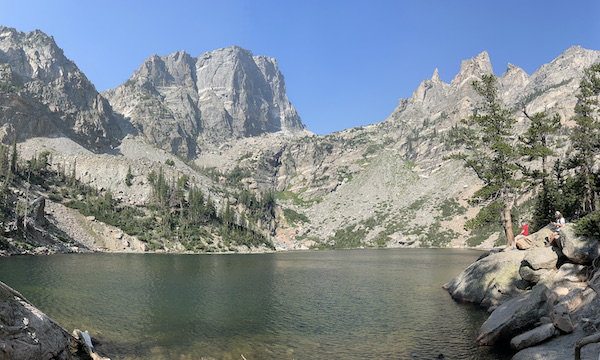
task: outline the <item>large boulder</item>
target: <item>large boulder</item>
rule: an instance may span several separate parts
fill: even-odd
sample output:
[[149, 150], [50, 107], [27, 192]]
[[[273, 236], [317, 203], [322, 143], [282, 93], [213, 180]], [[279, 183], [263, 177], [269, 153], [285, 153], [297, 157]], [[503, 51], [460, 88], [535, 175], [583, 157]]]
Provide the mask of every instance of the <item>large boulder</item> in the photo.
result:
[[86, 351], [84, 342], [80, 339], [76, 338], [30, 303], [19, 293], [0, 281], [0, 359], [21, 360], [37, 359], [42, 360], [86, 360], [90, 359], [97, 360], [110, 360], [95, 353], [93, 349]]
[[552, 323], [546, 323], [513, 338], [510, 342], [511, 348], [518, 351], [519, 350], [536, 345], [545, 341], [551, 338], [559, 333]]
[[519, 273], [522, 279], [534, 284], [539, 282], [543, 277], [556, 270], [559, 256], [557, 252], [552, 247], [536, 247], [528, 250], [525, 255], [519, 269]]
[[590, 264], [596, 257], [600, 256], [600, 249], [598, 240], [594, 238], [588, 238], [579, 236], [575, 234], [573, 224], [569, 223], [564, 226], [560, 233], [561, 233], [562, 252], [570, 261], [579, 264]]
[[506, 301], [523, 293], [527, 287], [527, 283], [523, 281], [519, 273], [522, 261], [527, 252], [516, 250], [504, 250], [506, 251], [491, 252], [477, 260], [466, 269], [457, 277], [444, 285], [455, 301], [474, 303], [489, 311], [493, 310]]
[[476, 342], [480, 345], [493, 345], [497, 343], [507, 341], [517, 335], [532, 329], [548, 311], [548, 290], [546, 286], [539, 284], [533, 287], [531, 291], [507, 301], [494, 310], [481, 327]]
[[74, 359], [71, 354], [70, 347], [72, 338], [69, 333], [24, 299], [21, 295], [4, 284], [0, 283], [0, 359], [48, 359], [65, 360]]

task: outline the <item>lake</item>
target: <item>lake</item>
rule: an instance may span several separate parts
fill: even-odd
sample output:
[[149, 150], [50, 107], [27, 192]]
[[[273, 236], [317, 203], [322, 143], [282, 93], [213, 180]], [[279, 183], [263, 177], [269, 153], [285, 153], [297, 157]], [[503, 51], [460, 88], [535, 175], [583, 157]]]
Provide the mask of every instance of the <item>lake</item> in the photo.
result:
[[82, 254], [0, 258], [0, 279], [23, 294], [31, 302], [70, 331], [76, 328], [86, 330], [99, 341], [98, 350], [113, 359], [286, 359], [437, 359], [442, 353], [445, 359], [509, 359], [508, 355], [474, 345], [475, 334], [488, 315], [477, 307], [455, 303], [441, 286], [456, 276], [480, 255], [479, 251], [444, 249], [361, 250], [309, 251], [262, 254], [198, 255], [166, 254]]

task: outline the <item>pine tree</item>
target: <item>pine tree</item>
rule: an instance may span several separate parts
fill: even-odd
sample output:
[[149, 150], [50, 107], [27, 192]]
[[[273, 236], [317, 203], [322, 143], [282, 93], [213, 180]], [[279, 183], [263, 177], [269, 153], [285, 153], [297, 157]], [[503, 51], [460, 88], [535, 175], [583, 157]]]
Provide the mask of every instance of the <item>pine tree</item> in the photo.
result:
[[462, 125], [454, 126], [449, 135], [449, 143], [455, 146], [463, 147], [448, 158], [462, 160], [466, 168], [470, 168], [485, 185], [474, 194], [474, 201], [485, 206], [471, 223], [473, 227], [489, 222], [490, 216], [499, 216], [509, 246], [514, 240], [511, 212], [515, 201], [516, 195], [522, 187], [523, 179], [520, 173], [520, 154], [513, 145], [515, 136], [514, 125], [517, 121], [510, 116], [510, 111], [502, 107], [498, 94], [497, 79], [494, 75], [483, 75], [481, 80], [472, 82], [473, 88], [483, 100], [481, 104], [469, 118], [461, 120]]
[[556, 153], [550, 148], [550, 137], [557, 132], [561, 127], [561, 117], [556, 113], [551, 119], [546, 112], [540, 112], [530, 116], [524, 108], [523, 112], [530, 121], [530, 125], [526, 132], [519, 139], [521, 143], [520, 152], [529, 162], [541, 159], [541, 169], [525, 169], [527, 175], [534, 188], [539, 188], [534, 212], [531, 227], [534, 231], [544, 226], [553, 218], [554, 208], [554, 201], [550, 198], [554, 192], [549, 181], [550, 174], [547, 168], [548, 157], [552, 156]]
[[17, 165], [17, 161], [18, 157], [16, 143], [16, 136], [13, 141], [11, 158], [10, 171], [14, 174], [16, 175], [18, 170]]
[[596, 206], [596, 187], [593, 180], [594, 176], [593, 170], [595, 162], [595, 155], [598, 153], [600, 140], [600, 125], [596, 117], [598, 110], [598, 100], [597, 98], [600, 93], [600, 62], [585, 70], [585, 77], [581, 80], [579, 88], [580, 92], [577, 96], [577, 102], [575, 108], [575, 116], [573, 119], [576, 124], [571, 130], [570, 137], [574, 151], [573, 156], [571, 160], [578, 170], [583, 182], [584, 190], [584, 196], [582, 200], [582, 209], [584, 213], [595, 210]]
[[125, 180], [126, 186], [130, 187], [132, 184], [131, 180], [133, 179], [133, 175], [131, 171], [131, 166], [129, 166], [128, 169]]

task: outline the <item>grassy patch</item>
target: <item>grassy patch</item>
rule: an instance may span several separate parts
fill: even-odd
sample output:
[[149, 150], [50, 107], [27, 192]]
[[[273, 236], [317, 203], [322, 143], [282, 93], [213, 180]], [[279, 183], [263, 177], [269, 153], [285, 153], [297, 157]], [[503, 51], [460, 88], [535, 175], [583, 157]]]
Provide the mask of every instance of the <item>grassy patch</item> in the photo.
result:
[[368, 146], [366, 150], [362, 155], [362, 157], [366, 158], [367, 157], [370, 155], [375, 154], [381, 151], [386, 146], [383, 144], [372, 144]]
[[291, 200], [294, 205], [299, 206], [311, 206], [314, 201], [318, 203], [322, 201], [322, 198], [318, 198], [307, 200], [302, 200], [299, 196], [307, 190], [305, 189], [299, 193], [295, 193], [289, 190], [282, 191], [275, 194], [275, 198], [278, 200]]
[[450, 199], [446, 199], [440, 204], [438, 208], [441, 212], [441, 218], [444, 219], [451, 218], [465, 214], [467, 210], [464, 206], [460, 205], [455, 199], [451, 198]]
[[422, 197], [418, 199], [417, 200], [407, 207], [407, 210], [415, 212], [421, 209], [426, 202], [427, 202], [428, 198], [424, 197]]
[[449, 229], [442, 231], [440, 222], [436, 222], [431, 224], [425, 234], [424, 239], [421, 240], [421, 247], [445, 247], [454, 239], [460, 235], [453, 231]]
[[354, 225], [354, 224], [342, 229], [336, 231], [335, 235], [329, 238], [325, 244], [320, 244], [317, 248], [326, 249], [349, 248], [356, 248], [364, 245], [363, 241], [365, 237], [367, 232], [366, 228], [359, 225]]
[[295, 210], [287, 208], [284, 208], [283, 210], [287, 223], [293, 226], [297, 224], [298, 223], [310, 223], [310, 220], [304, 214], [296, 212]]

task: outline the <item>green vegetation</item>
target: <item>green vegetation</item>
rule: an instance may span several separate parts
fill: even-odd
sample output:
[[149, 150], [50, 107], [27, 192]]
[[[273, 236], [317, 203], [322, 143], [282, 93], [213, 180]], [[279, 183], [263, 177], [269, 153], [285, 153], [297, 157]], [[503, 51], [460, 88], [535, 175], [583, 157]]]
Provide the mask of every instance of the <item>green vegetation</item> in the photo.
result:
[[557, 113], [553, 118], [549, 118], [545, 111], [531, 116], [529, 116], [525, 110], [523, 112], [530, 121], [530, 125], [528, 129], [520, 139], [521, 144], [521, 152], [526, 159], [530, 162], [541, 158], [542, 163], [541, 169], [530, 170], [524, 167], [524, 172], [529, 178], [533, 187], [538, 187], [541, 185], [539, 198], [533, 214], [531, 225], [533, 231], [547, 225], [547, 220], [553, 216], [553, 211], [550, 206], [551, 184], [550, 175], [547, 164], [549, 157], [556, 154], [550, 149], [549, 145], [552, 135], [558, 133], [561, 128], [560, 117]]
[[282, 191], [275, 194], [275, 198], [278, 200], [282, 200], [284, 201], [291, 200], [294, 205], [299, 206], [311, 206], [315, 202], [321, 202], [322, 200], [321, 198], [317, 198], [308, 200], [304, 200], [298, 197], [308, 189], [304, 189], [299, 193], [295, 193], [289, 190]]
[[131, 180], [133, 179], [133, 175], [131, 171], [131, 167], [129, 165], [125, 180], [126, 185], [127, 185], [129, 188], [132, 184]]
[[449, 198], [451, 199], [446, 199], [440, 204], [438, 208], [441, 212], [441, 218], [444, 219], [456, 217], [465, 214], [467, 210], [464, 206], [461, 206], [455, 199]]
[[492, 222], [487, 226], [482, 226], [476, 227], [471, 229], [470, 233], [470, 237], [466, 241], [467, 246], [474, 247], [480, 245], [491, 236], [496, 233], [502, 232], [503, 228], [498, 222]]
[[16, 93], [22, 90], [22, 88], [17, 86], [15, 86], [9, 83], [4, 81], [0, 81], [0, 93]]
[[299, 223], [310, 223], [310, 221], [306, 216], [306, 215], [299, 213], [292, 209], [286, 208], [283, 209], [283, 210], [286, 221], [292, 226], [294, 226]]
[[345, 228], [336, 231], [335, 235], [329, 238], [326, 243], [318, 245], [318, 248], [323, 249], [357, 248], [365, 245], [363, 241], [365, 238], [367, 232], [367, 228], [363, 226], [359, 225], [350, 225]]
[[459, 235], [455, 232], [450, 230], [441, 231], [441, 225], [439, 222], [435, 222], [430, 225], [421, 242], [420, 247], [444, 247], [446, 246]]
[[415, 212], [422, 208], [424, 204], [428, 201], [428, 198], [426, 197], [421, 197], [412, 203], [407, 207], [407, 211], [410, 212]]
[[[102, 191], [88, 185], [82, 184], [76, 177], [76, 163], [67, 174], [65, 166], [56, 165], [57, 170], [51, 167], [52, 159], [50, 152], [43, 152], [27, 161], [24, 165], [19, 163], [14, 144], [12, 152], [5, 146], [0, 144], [0, 220], [2, 229], [6, 229], [5, 222], [15, 214], [24, 213], [26, 201], [20, 199], [16, 202], [10, 195], [9, 187], [25, 186], [27, 182], [40, 186], [48, 192], [48, 198], [77, 210], [84, 215], [93, 216], [98, 220], [121, 229], [129, 235], [135, 236], [147, 243], [150, 250], [166, 247], [178, 241], [189, 251], [229, 251], [238, 246], [254, 247], [264, 245], [274, 250], [273, 243], [256, 224], [260, 220], [266, 223], [273, 219], [275, 203], [273, 193], [263, 194], [258, 201], [254, 194], [246, 191], [238, 196], [245, 207], [240, 211], [232, 209], [229, 204], [219, 212], [213, 200], [196, 186], [190, 186], [188, 175], [181, 175], [176, 179], [169, 180], [161, 167], [148, 173], [148, 181], [153, 189], [150, 202], [141, 208], [132, 207], [121, 203], [115, 198], [110, 190]], [[132, 176], [130, 167], [126, 177], [127, 186], [131, 185]], [[0, 246], [8, 246], [3, 237], [9, 235], [1, 233], [0, 238]]]
[[491, 218], [500, 218], [508, 244], [512, 244], [514, 240], [512, 225], [511, 211], [518, 193], [524, 185], [525, 180], [520, 172], [521, 168], [520, 162], [521, 154], [513, 145], [513, 140], [516, 136], [514, 125], [517, 121], [510, 116], [510, 111], [502, 107], [498, 93], [496, 75], [483, 75], [481, 80], [472, 82], [473, 88], [483, 100], [478, 109], [467, 119], [461, 120], [462, 125], [453, 127], [449, 135], [449, 143], [462, 147], [448, 158], [461, 160], [467, 168], [471, 169], [485, 185], [473, 195], [473, 203], [483, 205], [482, 211], [470, 222], [472, 227], [481, 226], [489, 223]]
[[[531, 116], [523, 110], [530, 123], [529, 129], [519, 138], [519, 146], [515, 148], [510, 140], [516, 137], [512, 130], [513, 120], [507, 117], [507, 113], [498, 102], [494, 76], [483, 76], [482, 80], [473, 84], [476, 91], [485, 98], [484, 108], [480, 109], [467, 120], [462, 121], [464, 126], [454, 127], [450, 134], [450, 144], [463, 146], [462, 150], [450, 157], [465, 161], [465, 166], [473, 170], [484, 183], [484, 187], [476, 193], [473, 202], [485, 205], [476, 217], [466, 222], [473, 235], [467, 243], [473, 247], [489, 236], [489, 231], [476, 230], [484, 226], [491, 231], [500, 217], [508, 243], [512, 242], [514, 222], [511, 213], [517, 195], [524, 191], [534, 191], [532, 220], [530, 230], [535, 231], [549, 223], [553, 218], [554, 211], [560, 210], [567, 219], [577, 222], [576, 231], [581, 234], [598, 235], [600, 227], [598, 196], [600, 189], [599, 175], [595, 162], [600, 152], [600, 124], [598, 120], [600, 87], [600, 64], [596, 64], [586, 70], [580, 85], [574, 117], [575, 126], [567, 130], [561, 130], [559, 115], [549, 116], [545, 111]], [[565, 134], [569, 137], [572, 149], [568, 150], [566, 159], [557, 158], [551, 171], [548, 167], [548, 158], [557, 156], [550, 148], [551, 143], [564, 144]], [[524, 107], [529, 101], [554, 87], [562, 86], [570, 79], [532, 94], [520, 105]], [[541, 169], [532, 170], [524, 165], [523, 160], [530, 162], [541, 159]]]
[[386, 145], [382, 144], [370, 144], [362, 155], [363, 158], [365, 158], [369, 156], [377, 153], [384, 149]]
[[547, 92], [555, 88], [556, 88], [560, 87], [569, 83], [572, 79], [567, 79], [555, 84], [551, 85], [544, 88], [538, 89], [529, 94], [523, 98], [520, 102], [520, 107], [523, 108], [537, 98]]

